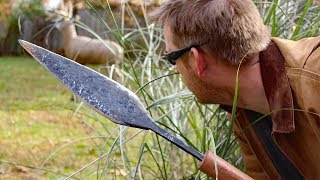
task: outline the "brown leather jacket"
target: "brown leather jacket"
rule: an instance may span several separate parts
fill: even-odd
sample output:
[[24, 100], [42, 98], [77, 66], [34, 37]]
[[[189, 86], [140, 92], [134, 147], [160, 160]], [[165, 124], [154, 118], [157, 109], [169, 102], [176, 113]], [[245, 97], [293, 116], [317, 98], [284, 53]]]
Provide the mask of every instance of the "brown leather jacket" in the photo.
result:
[[[273, 38], [269, 47], [264, 51], [260, 53], [261, 74], [265, 90], [271, 111], [272, 125], [272, 138], [280, 150], [292, 163], [301, 175], [308, 179], [320, 179], [320, 37], [314, 38], [307, 38], [297, 41], [293, 41], [277, 38]], [[249, 119], [244, 109], [237, 109], [237, 119], [234, 125], [234, 132], [238, 138], [241, 148], [246, 169], [246, 173], [255, 179], [284, 179], [276, 168], [253, 128], [247, 128], [250, 124]]]

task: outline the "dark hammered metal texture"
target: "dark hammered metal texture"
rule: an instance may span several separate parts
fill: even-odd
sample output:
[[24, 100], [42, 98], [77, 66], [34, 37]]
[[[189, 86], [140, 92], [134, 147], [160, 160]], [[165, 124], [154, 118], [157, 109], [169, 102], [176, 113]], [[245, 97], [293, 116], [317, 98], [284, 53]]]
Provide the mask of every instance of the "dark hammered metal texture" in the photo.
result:
[[112, 121], [118, 124], [144, 129], [149, 129], [166, 139], [193, 156], [202, 162], [203, 155], [199, 152], [158, 126], [153, 122], [151, 117], [135, 94], [115, 81], [91, 69], [71, 60], [47, 50], [43, 48], [23, 40], [19, 40], [20, 44], [39, 62], [76, 95], [98, 112]]
[[144, 129], [149, 129], [150, 123], [153, 124], [152, 119], [143, 106], [141, 102], [135, 94], [115, 81], [95, 71], [76, 62], [49, 51], [43, 48], [22, 40], [19, 40], [20, 44], [38, 61], [61, 81], [67, 87], [77, 96], [97, 111], [112, 121], [118, 124], [136, 127]]

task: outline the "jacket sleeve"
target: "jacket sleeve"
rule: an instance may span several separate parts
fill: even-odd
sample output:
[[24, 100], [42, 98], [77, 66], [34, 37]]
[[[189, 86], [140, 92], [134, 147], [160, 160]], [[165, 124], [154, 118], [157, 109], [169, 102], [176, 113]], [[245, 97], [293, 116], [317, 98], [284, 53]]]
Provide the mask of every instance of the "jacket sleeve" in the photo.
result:
[[258, 161], [250, 146], [247, 141], [246, 137], [241, 133], [241, 130], [237, 122], [238, 121], [235, 121], [233, 131], [234, 129], [234, 134], [240, 146], [241, 152], [243, 157], [245, 168], [245, 173], [252, 177], [253, 178], [259, 180], [269, 179], [266, 173]]

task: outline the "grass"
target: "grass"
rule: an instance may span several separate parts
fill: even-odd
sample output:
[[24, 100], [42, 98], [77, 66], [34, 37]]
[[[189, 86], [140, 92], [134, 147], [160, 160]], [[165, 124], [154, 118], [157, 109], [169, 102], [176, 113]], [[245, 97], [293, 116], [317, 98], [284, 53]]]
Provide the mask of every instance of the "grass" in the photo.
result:
[[[96, 143], [97, 139], [101, 139], [102, 135], [98, 138], [96, 134], [87, 126], [82, 118], [90, 119], [85, 115], [74, 115], [73, 110], [78, 106], [70, 100], [71, 94], [48, 72], [34, 60], [30, 58], [0, 58], [0, 148], [0, 176], [1, 179], [22, 178], [36, 178], [45, 177], [52, 178], [62, 176], [43, 170], [37, 171], [23, 166], [13, 165], [8, 162], [39, 168], [45, 159], [57, 148], [67, 143], [70, 143], [68, 147], [63, 149], [50, 158], [42, 168], [50, 170], [57, 173], [68, 174], [83, 166], [83, 164], [96, 158], [99, 154], [96, 148]], [[75, 139], [87, 137], [88, 138], [72, 143]]]
[[[31, 109], [36, 109], [40, 107], [43, 108], [45, 104], [47, 106], [54, 102], [62, 103], [61, 106], [67, 103], [62, 100], [71, 95], [65, 89], [61, 84], [58, 84], [56, 79], [52, 78], [46, 70], [41, 67], [35, 62], [29, 58], [2, 58], [0, 63], [1, 67], [0, 78], [1, 76], [0, 85], [1, 94], [0, 99], [0, 109], [4, 110]], [[57, 92], [61, 95], [56, 96]], [[45, 85], [45, 91], [42, 89]], [[59, 106], [59, 104], [55, 104], [55, 106]]]

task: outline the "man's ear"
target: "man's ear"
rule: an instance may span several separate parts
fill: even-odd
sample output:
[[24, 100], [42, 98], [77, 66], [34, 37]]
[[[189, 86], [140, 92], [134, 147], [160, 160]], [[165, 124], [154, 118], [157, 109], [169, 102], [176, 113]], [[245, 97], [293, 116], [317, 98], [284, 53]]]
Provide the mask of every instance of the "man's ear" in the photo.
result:
[[204, 77], [205, 75], [205, 71], [207, 67], [207, 62], [204, 56], [205, 55], [203, 51], [200, 51], [200, 50], [196, 48], [193, 48], [189, 51], [191, 52], [194, 59], [196, 63], [196, 67], [197, 73], [199, 77]]

